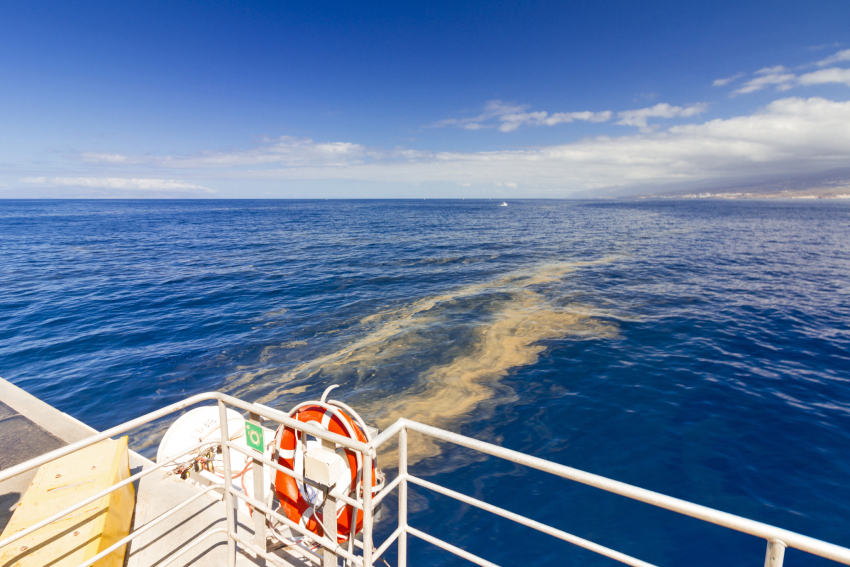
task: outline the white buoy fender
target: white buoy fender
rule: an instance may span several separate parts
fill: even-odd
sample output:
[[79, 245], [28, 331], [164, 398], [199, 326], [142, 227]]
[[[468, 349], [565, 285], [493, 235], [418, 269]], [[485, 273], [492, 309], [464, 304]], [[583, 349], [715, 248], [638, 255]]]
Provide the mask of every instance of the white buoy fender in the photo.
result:
[[[188, 482], [201, 486], [224, 483], [222, 455], [216, 452], [221, 443], [221, 432], [218, 405], [195, 408], [184, 414], [171, 425], [163, 437], [158, 449], [156, 460], [159, 464], [201, 442], [207, 443], [199, 449], [176, 460], [173, 464], [164, 468], [174, 473], [186, 472], [182, 477]], [[229, 453], [234, 487], [245, 491], [248, 496], [253, 498], [253, 467], [251, 459], [242, 453], [231, 449]], [[228, 433], [231, 441], [247, 449], [245, 419], [235, 410], [228, 408], [226, 412]], [[273, 453], [274, 431], [263, 428], [265, 446], [264, 456], [271, 460]], [[264, 483], [266, 488], [263, 501], [269, 502], [273, 497], [271, 468], [265, 466]], [[249, 509], [241, 499], [237, 499], [239, 509], [247, 513]]]

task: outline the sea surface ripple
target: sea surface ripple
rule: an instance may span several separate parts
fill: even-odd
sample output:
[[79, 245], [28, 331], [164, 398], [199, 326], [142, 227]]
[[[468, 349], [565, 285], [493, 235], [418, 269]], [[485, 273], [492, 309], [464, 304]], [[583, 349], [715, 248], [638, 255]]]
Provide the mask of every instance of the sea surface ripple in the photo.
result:
[[[100, 430], [200, 392], [219, 390], [284, 409], [317, 396], [330, 384], [342, 385], [334, 394], [383, 428], [402, 415], [605, 476], [844, 545], [850, 543], [850, 203], [783, 201], [510, 201], [407, 201], [0, 201], [0, 376]], [[658, 565], [756, 565], [763, 561], [765, 542], [460, 449], [410, 437], [414, 473]], [[608, 560], [425, 491], [411, 488], [412, 525], [503, 565], [613, 565]], [[461, 565], [462, 561], [419, 541], [410, 542], [411, 565]], [[130, 443], [152, 456], [165, 422], [139, 430]], [[829, 563], [789, 549], [788, 565], [825, 565]], [[395, 507], [389, 497], [378, 534], [391, 533]], [[393, 448], [381, 455], [383, 468], [393, 469]]]

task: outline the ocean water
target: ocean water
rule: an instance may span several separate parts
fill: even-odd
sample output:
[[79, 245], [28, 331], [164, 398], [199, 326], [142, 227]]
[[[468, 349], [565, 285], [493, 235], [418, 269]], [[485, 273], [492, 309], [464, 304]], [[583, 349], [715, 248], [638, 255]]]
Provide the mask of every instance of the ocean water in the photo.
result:
[[[516, 201], [410, 201], [0, 201], [0, 375], [100, 430], [197, 393], [216, 389], [283, 409], [319, 395], [329, 384], [341, 384], [333, 396], [358, 409], [368, 421], [385, 427], [401, 415], [574, 467], [850, 547], [850, 203], [785, 201]], [[762, 565], [765, 542], [507, 463], [411, 436], [413, 473], [659, 565]], [[616, 565], [612, 561], [412, 486], [410, 524], [502, 565]], [[412, 538], [410, 565], [464, 565], [464, 561]], [[137, 450], [152, 456], [165, 423], [139, 430], [130, 441]], [[786, 565], [827, 565], [825, 561], [788, 549]], [[378, 535], [391, 533], [396, 504], [389, 497]], [[394, 469], [392, 448], [380, 456], [382, 468]]]

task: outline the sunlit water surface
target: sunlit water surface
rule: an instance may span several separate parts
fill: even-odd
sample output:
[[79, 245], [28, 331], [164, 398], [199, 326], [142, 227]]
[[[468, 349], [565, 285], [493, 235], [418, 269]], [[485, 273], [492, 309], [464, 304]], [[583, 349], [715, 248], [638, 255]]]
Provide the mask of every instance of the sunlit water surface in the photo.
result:
[[[401, 415], [599, 474], [850, 547], [850, 203], [708, 201], [630, 202], [497, 201], [0, 201], [0, 375], [100, 430], [202, 391], [219, 390], [284, 409], [317, 396], [330, 384], [342, 385], [334, 394], [383, 429]], [[761, 565], [765, 542], [500, 461], [411, 436], [413, 473], [659, 565]], [[417, 488], [411, 488], [412, 525], [503, 565], [614, 565], [611, 561]], [[463, 565], [463, 561], [413, 539], [410, 565]], [[165, 424], [155, 424], [132, 437], [134, 448], [151, 456]], [[378, 535], [390, 533], [396, 505], [389, 497]], [[826, 565], [789, 549], [787, 565]], [[383, 454], [383, 468], [393, 469], [393, 451]]]

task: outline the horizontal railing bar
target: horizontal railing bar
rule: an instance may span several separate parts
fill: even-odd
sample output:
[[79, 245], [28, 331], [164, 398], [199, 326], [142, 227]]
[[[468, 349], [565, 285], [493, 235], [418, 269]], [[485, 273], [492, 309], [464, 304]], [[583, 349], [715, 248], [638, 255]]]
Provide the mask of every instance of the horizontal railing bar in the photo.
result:
[[0, 472], [0, 482], [23, 473], [101, 441], [130, 430], [190, 406], [204, 401], [217, 400], [220, 394], [212, 392], [196, 395], [156, 411], [150, 413], [97, 434], [55, 450]]
[[[231, 442], [227, 442], [226, 446], [251, 458], [257, 459], [265, 465], [294, 478], [299, 481], [304, 482], [323, 491], [326, 487], [317, 482], [303, 476], [266, 458], [264, 455], [260, 455], [259, 452], [241, 447]], [[362, 505], [354, 500], [337, 492], [331, 492], [330, 495], [349, 505], [362, 510]]]
[[0, 549], [40, 529], [85, 506], [100, 499], [125, 486], [172, 463], [172, 462], [205, 445], [209, 445], [209, 442], [202, 442], [185, 450], [184, 452], [174, 456], [160, 464], [140, 472], [120, 482], [113, 485], [109, 488], [63, 510], [23, 530], [12, 535], [4, 540], [0, 541]]
[[850, 566], [850, 549], [839, 546], [786, 530], [637, 487], [541, 459], [416, 422], [401, 418], [401, 422], [409, 429], [449, 442], [591, 486], [613, 493], [748, 534], [769, 540], [776, 539], [791, 547]]
[[649, 563], [579, 537], [530, 519], [438, 485], [417, 477], [408, 475], [409, 482], [419, 485], [444, 495], [474, 506], [562, 540], [634, 567], [657, 567]]
[[238, 534], [237, 532], [230, 532], [229, 535], [231, 537], [239, 543], [245, 548], [249, 549], [258, 555], [278, 566], [283, 567], [291, 567], [291, 564], [285, 561], [281, 558], [273, 554], [263, 550]]
[[160, 565], [166, 565], [171, 563], [183, 555], [196, 545], [209, 537], [218, 533], [228, 534], [227, 529], [225, 527], [212, 529], [202, 534], [176, 550], [176, 554], [167, 559]]
[[78, 565], [77, 567], [88, 567], [141, 535], [163, 521], [216, 488], [215, 486], [210, 486], [196, 494], [152, 520], [106, 549], [88, 560]]
[[400, 431], [404, 424], [400, 419], [395, 422], [389, 428], [379, 434], [376, 438], [372, 440], [371, 444], [374, 449], [376, 449], [396, 435]]
[[340, 546], [337, 542], [333, 542], [325, 536], [319, 536], [310, 531], [303, 526], [292, 521], [288, 518], [272, 510], [263, 503], [242, 493], [231, 486], [229, 491], [235, 496], [251, 505], [253, 508], [262, 511], [266, 516], [270, 516], [282, 522], [292, 529], [310, 538], [326, 548], [341, 556], [354, 562], [359, 565], [362, 565], [362, 559], [350, 553]]
[[374, 553], [373, 552], [372, 558], [373, 562], [377, 561], [380, 557], [399, 536], [404, 530], [404, 526], [398, 526], [396, 529]]
[[283, 543], [284, 547], [274, 549], [273, 551], [277, 551], [280, 549], [285, 549], [289, 553], [293, 555], [300, 555], [302, 559], [314, 563], [321, 564], [324, 556], [312, 550], [303, 540], [300, 542], [295, 542], [293, 538], [289, 544], [285, 544], [281, 539], [289, 539], [282, 535], [281, 538], [275, 538], [279, 543]]
[[220, 394], [220, 400], [225, 403], [249, 412], [255, 413], [266, 418], [292, 428], [300, 430], [319, 438], [334, 442], [338, 444], [362, 453], [368, 452], [370, 448], [369, 444], [363, 443], [353, 439], [333, 433], [310, 424], [293, 419], [285, 413], [270, 408], [266, 406], [248, 403], [228, 395]]
[[431, 536], [412, 527], [407, 526], [405, 531], [410, 534], [463, 558], [482, 567], [500, 567], [495, 564], [437, 538]]
[[373, 512], [377, 505], [381, 502], [386, 495], [392, 492], [401, 481], [402, 481], [404, 477], [403, 475], [397, 477], [391, 482], [383, 488], [381, 490], [378, 495], [373, 498], [372, 502]]

